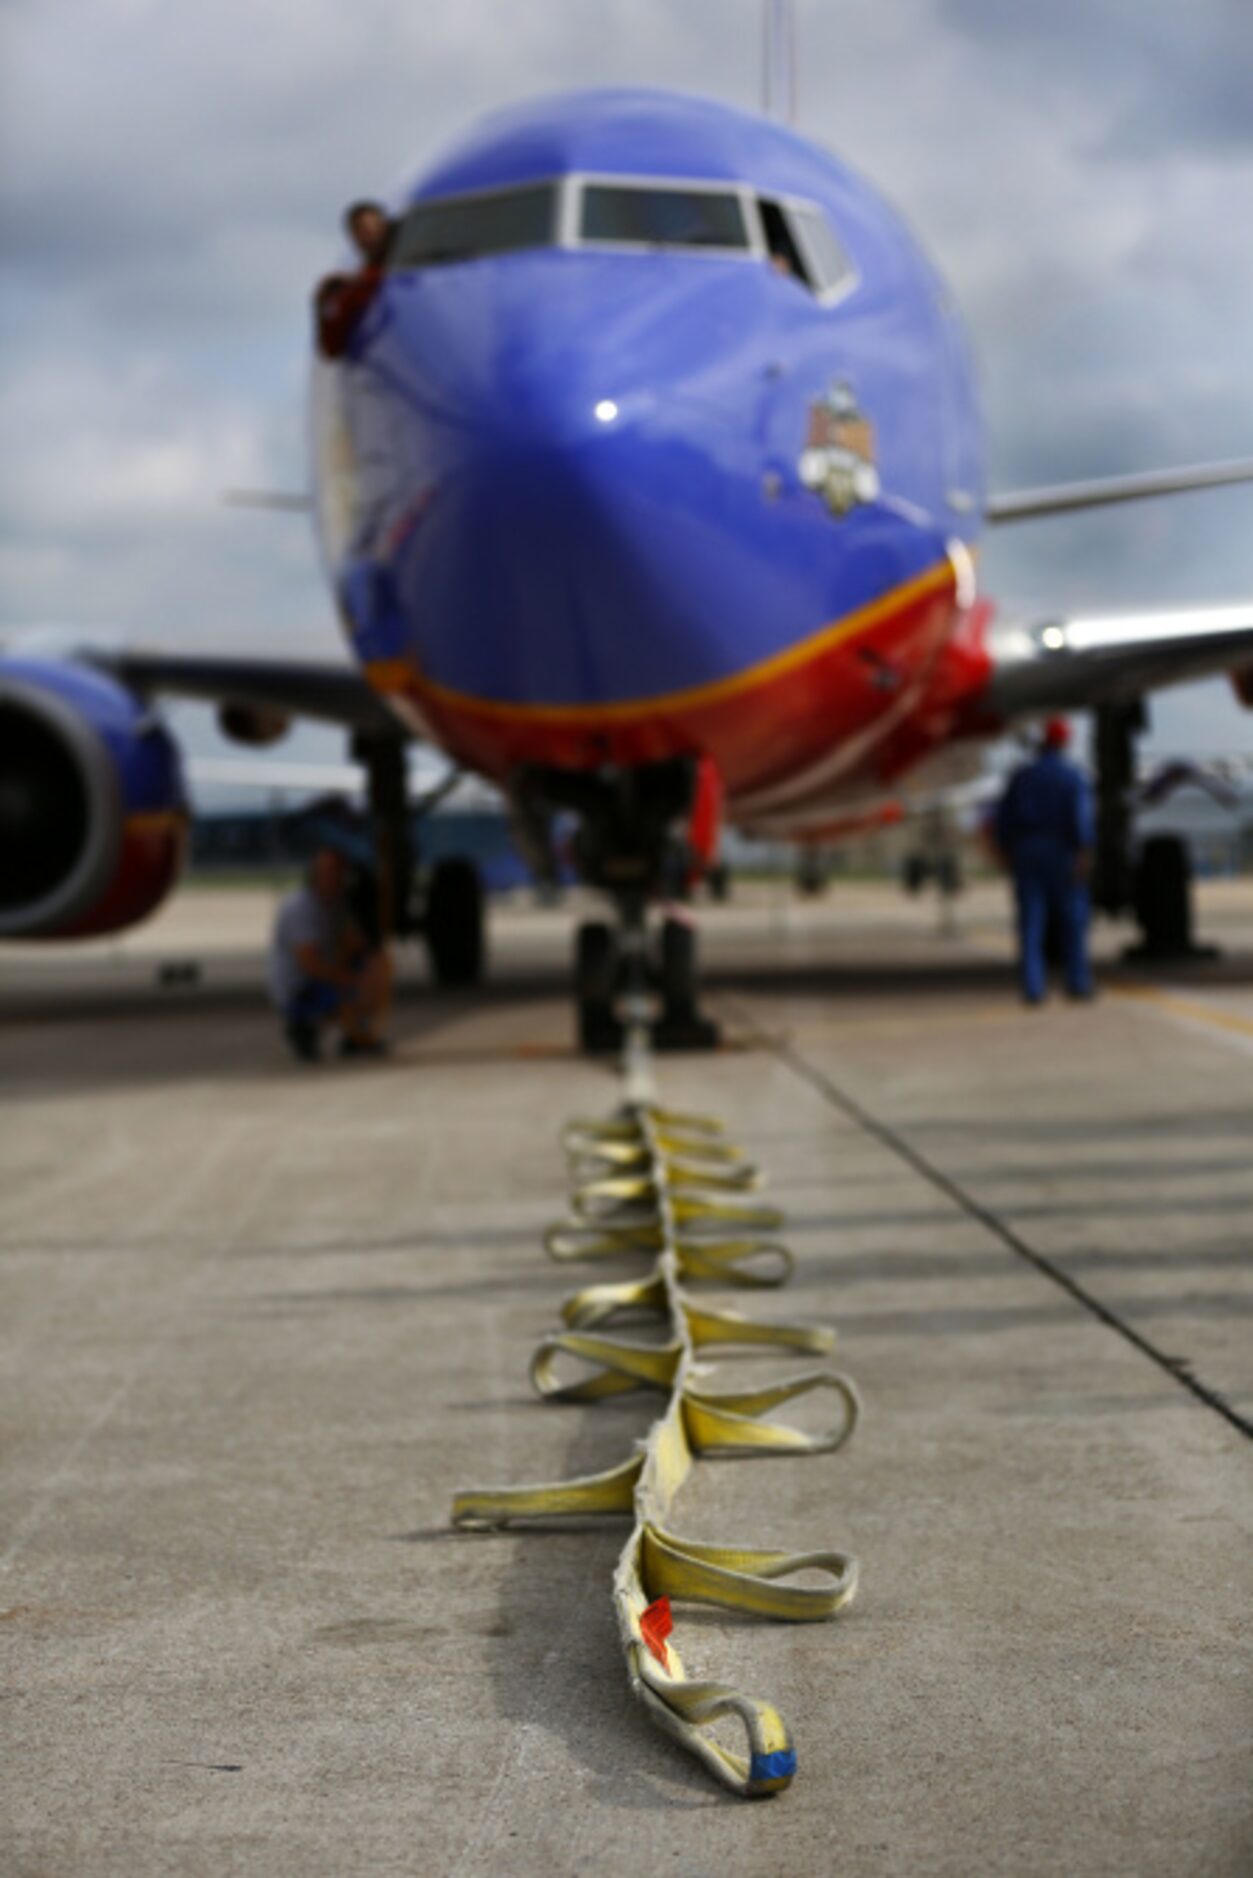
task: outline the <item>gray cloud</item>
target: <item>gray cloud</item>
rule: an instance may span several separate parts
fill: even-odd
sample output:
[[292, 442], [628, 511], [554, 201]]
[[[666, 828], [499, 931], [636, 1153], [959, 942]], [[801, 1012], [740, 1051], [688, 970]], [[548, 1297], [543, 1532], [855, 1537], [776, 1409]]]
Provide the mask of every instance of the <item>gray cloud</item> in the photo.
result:
[[1004, 4], [1004, 0], [945, 0], [943, 16], [981, 54], [994, 58], [1006, 83], [1025, 76], [1037, 95], [1061, 110], [1064, 131], [1073, 112], [1096, 106], [1103, 121], [1086, 146], [1089, 154], [1112, 160], [1162, 164], [1181, 152], [1245, 158], [1253, 148], [1253, 16], [1244, 0], [1207, 0], [1201, 5], [1168, 6], [1136, 0], [1053, 0], [1046, 6]]

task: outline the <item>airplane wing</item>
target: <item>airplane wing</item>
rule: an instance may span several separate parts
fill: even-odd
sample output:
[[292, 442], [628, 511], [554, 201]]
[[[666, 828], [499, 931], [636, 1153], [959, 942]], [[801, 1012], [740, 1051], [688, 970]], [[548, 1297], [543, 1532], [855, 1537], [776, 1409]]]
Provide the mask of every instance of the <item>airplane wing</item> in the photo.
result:
[[93, 648], [82, 653], [84, 659], [142, 695], [157, 694], [198, 700], [283, 716], [310, 718], [351, 729], [402, 738], [408, 733], [357, 671], [346, 665], [310, 663]]
[[996, 668], [978, 706], [998, 719], [1051, 711], [1063, 712], [1128, 700], [1144, 693], [1212, 675], [1253, 673], [1253, 601], [1239, 604], [1159, 612], [1058, 617], [1032, 625], [1010, 626], [994, 632], [989, 648]]
[[988, 498], [984, 508], [985, 519], [991, 524], [1014, 522], [1159, 496], [1253, 481], [1253, 460], [1245, 459], [1180, 468], [1159, 470], [1006, 493]]

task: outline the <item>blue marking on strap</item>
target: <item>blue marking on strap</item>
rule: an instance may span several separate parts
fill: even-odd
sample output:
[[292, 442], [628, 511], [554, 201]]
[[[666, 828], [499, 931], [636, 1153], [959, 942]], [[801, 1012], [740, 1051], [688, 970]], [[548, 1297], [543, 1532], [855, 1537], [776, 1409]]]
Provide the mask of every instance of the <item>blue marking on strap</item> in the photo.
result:
[[749, 1777], [752, 1782], [791, 1777], [797, 1770], [797, 1757], [794, 1750], [788, 1749], [766, 1754], [754, 1753], [751, 1758]]

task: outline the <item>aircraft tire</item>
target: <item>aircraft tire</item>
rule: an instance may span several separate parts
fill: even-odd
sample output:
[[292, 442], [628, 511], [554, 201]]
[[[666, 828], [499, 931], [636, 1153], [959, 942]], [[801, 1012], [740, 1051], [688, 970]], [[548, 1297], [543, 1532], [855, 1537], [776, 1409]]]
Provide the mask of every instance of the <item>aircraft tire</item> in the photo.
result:
[[666, 1010], [687, 1011], [695, 1007], [697, 996], [697, 957], [696, 934], [691, 926], [676, 919], [666, 919], [661, 928], [660, 986]]
[[1145, 842], [1135, 873], [1134, 908], [1146, 951], [1155, 956], [1180, 956], [1193, 950], [1189, 859], [1185, 843], [1177, 836], [1161, 835], [1152, 837]]
[[623, 1031], [613, 1008], [618, 989], [620, 960], [616, 935], [612, 926], [606, 921], [585, 921], [579, 926], [576, 938], [575, 983], [580, 1047], [587, 1054], [599, 1054], [619, 1048]]
[[485, 959], [485, 915], [483, 885], [477, 869], [467, 859], [451, 858], [439, 861], [433, 869], [426, 900], [425, 937], [436, 984], [449, 987], [476, 984], [483, 978]]
[[946, 852], [935, 864], [936, 883], [942, 894], [955, 895], [962, 891], [963, 885], [961, 865], [957, 856]]

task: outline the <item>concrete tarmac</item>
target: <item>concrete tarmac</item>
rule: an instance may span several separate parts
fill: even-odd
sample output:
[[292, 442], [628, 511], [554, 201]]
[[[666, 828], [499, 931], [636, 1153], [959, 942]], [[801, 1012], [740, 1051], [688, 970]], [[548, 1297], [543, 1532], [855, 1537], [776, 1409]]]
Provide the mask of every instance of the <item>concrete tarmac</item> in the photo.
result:
[[[10, 1874], [664, 1874], [1244, 1874], [1252, 1867], [1249, 1422], [1253, 1419], [1253, 888], [1207, 890], [1202, 923], [1226, 958], [1166, 975], [1106, 966], [1098, 1003], [1025, 1011], [1014, 998], [1000, 892], [979, 888], [944, 937], [929, 906], [853, 885], [812, 906], [761, 890], [708, 917], [708, 952], [726, 1048], [660, 1065], [667, 1100], [718, 1114], [770, 1172], [799, 1267], [789, 1290], [716, 1299], [757, 1315], [835, 1323], [868, 1412], [839, 1455], [696, 1464], [672, 1523], [688, 1536], [857, 1552], [863, 1584], [853, 1609], [827, 1626], [756, 1624], [677, 1606], [676, 1635], [689, 1668], [773, 1700], [793, 1725], [801, 1768], [789, 1793], [753, 1806], [726, 1796], [629, 1701], [608, 1591], [622, 1528], [453, 1536], [447, 1506], [459, 1485], [551, 1480], [613, 1463], [646, 1427], [659, 1397], [562, 1408], [531, 1397], [526, 1363], [583, 1270], [554, 1267], [539, 1240], [565, 1199], [559, 1124], [614, 1103], [612, 1074], [574, 1055], [563, 968], [570, 914], [514, 910], [497, 919], [492, 983], [482, 997], [436, 997], [415, 968], [388, 1063], [299, 1066], [286, 1058], [258, 990], [264, 898], [193, 892], [123, 945], [0, 957], [0, 1229], [4, 1419], [0, 1620], [6, 1662], [0, 1871]], [[201, 982], [161, 987], [157, 967], [196, 959]], [[773, 1373], [769, 1357], [725, 1373]]]

